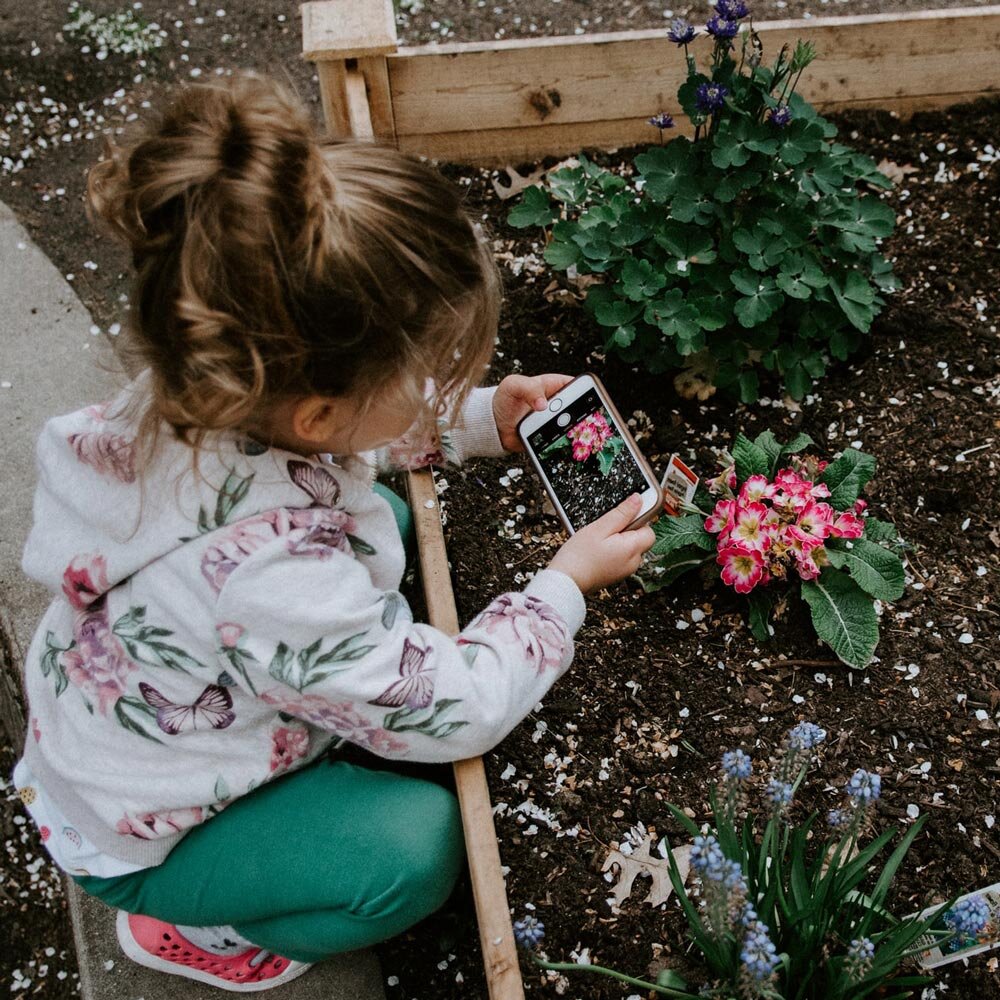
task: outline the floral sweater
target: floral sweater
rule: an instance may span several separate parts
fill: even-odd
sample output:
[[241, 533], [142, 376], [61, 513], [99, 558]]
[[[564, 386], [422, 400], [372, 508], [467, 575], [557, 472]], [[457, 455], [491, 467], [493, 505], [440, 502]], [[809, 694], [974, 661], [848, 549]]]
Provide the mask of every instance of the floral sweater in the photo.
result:
[[[269, 780], [312, 761], [340, 737], [385, 757], [434, 762], [477, 756], [498, 743], [535, 705], [571, 663], [574, 634], [585, 615], [582, 595], [568, 576], [545, 569], [524, 590], [497, 597], [455, 639], [414, 620], [398, 589], [406, 558], [390, 505], [372, 489], [375, 465], [369, 456], [338, 462], [298, 455], [233, 437], [203, 451], [195, 474], [187, 446], [169, 437], [141, 477], [135, 467], [133, 431], [117, 405], [99, 405], [49, 421], [40, 437], [34, 523], [24, 556], [24, 571], [56, 594], [28, 650], [24, 671], [31, 725], [23, 760], [55, 808], [100, 851], [133, 865], [157, 865], [187, 831]], [[452, 458], [502, 454], [488, 390], [476, 390], [443, 443]], [[403, 443], [388, 454], [403, 465], [416, 453]], [[418, 450], [419, 461], [440, 459], [439, 446]]]

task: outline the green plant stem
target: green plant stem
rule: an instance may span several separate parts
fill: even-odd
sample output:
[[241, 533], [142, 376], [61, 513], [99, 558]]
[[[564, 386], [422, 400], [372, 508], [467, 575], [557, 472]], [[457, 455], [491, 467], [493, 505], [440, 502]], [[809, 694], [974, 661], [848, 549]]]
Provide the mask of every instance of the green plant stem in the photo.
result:
[[554, 963], [540, 958], [532, 953], [531, 958], [540, 967], [547, 970], [562, 972], [572, 972], [587, 971], [608, 976], [632, 986], [654, 991], [662, 995], [690, 1000], [697, 997], [691, 993], [675, 990], [668, 987], [631, 977], [605, 967], [594, 965], [583, 965], [576, 963]]

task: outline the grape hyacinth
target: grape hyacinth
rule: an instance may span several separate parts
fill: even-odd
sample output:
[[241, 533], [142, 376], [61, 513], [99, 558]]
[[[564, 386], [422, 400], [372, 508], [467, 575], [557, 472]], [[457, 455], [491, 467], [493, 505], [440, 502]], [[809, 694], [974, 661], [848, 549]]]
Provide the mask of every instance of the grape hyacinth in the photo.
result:
[[769, 117], [769, 121], [776, 126], [784, 128], [792, 121], [793, 116], [790, 108], [786, 105], [782, 105], [772, 110]]
[[791, 803], [793, 796], [793, 787], [790, 783], [771, 778], [768, 782], [766, 789], [766, 795], [771, 804], [779, 810]]
[[844, 964], [844, 975], [853, 982], [860, 981], [870, 971], [874, 957], [875, 949], [873, 942], [867, 937], [851, 940], [848, 947]]
[[671, 21], [670, 27], [667, 33], [667, 39], [679, 46], [684, 46], [691, 42], [696, 36], [696, 28], [683, 18], [676, 18]]
[[722, 757], [722, 771], [727, 778], [738, 781], [749, 779], [753, 770], [751, 758], [743, 750], [737, 750], [725, 752]]
[[756, 920], [748, 927], [740, 954], [741, 966], [741, 978], [749, 981], [748, 985], [759, 987], [770, 982], [780, 961], [766, 925]]
[[830, 827], [836, 830], [840, 830], [846, 827], [850, 820], [850, 816], [848, 812], [843, 809], [831, 809], [827, 815], [827, 822]]
[[790, 730], [788, 736], [788, 743], [789, 749], [795, 752], [812, 750], [826, 739], [827, 731], [811, 722], [801, 722]]
[[675, 127], [675, 123], [671, 115], [664, 113], [660, 113], [648, 119], [648, 124], [657, 128], [661, 131]]
[[988, 904], [981, 894], [978, 893], [960, 901], [944, 915], [944, 922], [955, 935], [955, 939], [952, 944], [952, 950], [964, 947], [968, 939], [976, 939], [979, 933], [990, 919], [990, 912]]
[[514, 922], [513, 929], [515, 940], [519, 946], [529, 951], [536, 950], [544, 938], [545, 932], [544, 924], [532, 915], [527, 915], [522, 919]]
[[855, 808], [862, 808], [878, 800], [881, 788], [881, 775], [858, 768], [848, 782], [845, 789], [848, 796]]
[[730, 90], [722, 84], [710, 83], [703, 83], [698, 86], [696, 92], [696, 103], [699, 110], [703, 112], [712, 112], [724, 107], [725, 99]]
[[706, 25], [707, 31], [717, 39], [722, 40], [730, 40], [739, 32], [739, 25], [737, 21], [727, 19], [718, 15], [714, 15], [708, 21]]

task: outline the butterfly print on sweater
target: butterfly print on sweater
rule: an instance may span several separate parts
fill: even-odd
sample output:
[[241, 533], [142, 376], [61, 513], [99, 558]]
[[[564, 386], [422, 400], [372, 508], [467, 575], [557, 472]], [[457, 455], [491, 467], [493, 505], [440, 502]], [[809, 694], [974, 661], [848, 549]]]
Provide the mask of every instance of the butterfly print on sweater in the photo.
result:
[[294, 460], [289, 460], [287, 466], [290, 477], [295, 484], [310, 496], [313, 502], [312, 506], [331, 507], [338, 506], [341, 494], [341, 490], [338, 482], [328, 471], [305, 462]]
[[404, 638], [404, 646], [399, 667], [400, 679], [394, 682], [377, 698], [369, 704], [390, 707], [426, 708], [430, 703], [433, 696], [435, 667], [425, 667], [425, 661], [432, 647], [422, 648]]
[[217, 685], [208, 685], [192, 705], [179, 705], [172, 702], [146, 682], [140, 682], [139, 689], [145, 702], [156, 710], [156, 721], [159, 728], [169, 735], [177, 735], [183, 732], [198, 729], [198, 722], [202, 721], [217, 730], [227, 728], [236, 718], [232, 708], [232, 698], [227, 688]]

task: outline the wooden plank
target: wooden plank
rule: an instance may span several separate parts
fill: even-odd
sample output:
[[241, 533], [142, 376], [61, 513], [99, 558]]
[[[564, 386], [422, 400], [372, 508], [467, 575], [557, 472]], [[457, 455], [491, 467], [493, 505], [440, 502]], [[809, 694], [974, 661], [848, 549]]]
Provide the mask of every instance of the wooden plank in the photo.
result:
[[348, 108], [347, 94], [346, 65], [344, 61], [326, 61], [317, 64], [322, 104], [327, 133], [330, 137], [341, 138], [351, 135], [351, 126]]
[[395, 51], [398, 46], [392, 0], [313, 0], [302, 5], [303, 56], [310, 61], [339, 60], [384, 54]]
[[345, 93], [348, 117], [350, 125], [349, 135], [358, 139], [371, 139], [374, 135], [373, 126], [367, 99], [366, 85], [364, 77], [359, 69], [348, 69], [345, 76]]
[[[387, 59], [396, 131], [402, 148], [417, 148], [409, 137], [530, 128], [548, 129], [571, 124], [641, 120], [661, 111], [676, 111], [676, 92], [685, 72], [682, 58], [661, 30], [575, 37], [404, 49]], [[966, 95], [973, 80], [983, 93], [1000, 88], [1000, 6], [946, 11], [773, 22], [758, 25], [767, 58], [799, 39], [813, 41], [821, 55], [802, 78], [801, 91], [806, 98], [821, 104], [889, 103], [929, 95]]]
[[[657, 142], [657, 132], [644, 117], [614, 120], [468, 132], [448, 132], [429, 135], [398, 136], [399, 149], [415, 155], [422, 155], [434, 160], [492, 166], [534, 162], [548, 156], [566, 156], [588, 149], [608, 150]], [[859, 109], [877, 109], [894, 112], [904, 119], [917, 111], [942, 109], [982, 97], [982, 91], [966, 91], [952, 94], [934, 94], [892, 99], [873, 99], [861, 101], [817, 102], [820, 111]], [[668, 132], [666, 136], [693, 135], [693, 129], [683, 116], [676, 116], [677, 128]]]
[[[455, 781], [461, 808], [469, 868], [476, 908], [490, 1000], [523, 1000], [524, 996], [493, 819], [491, 801], [482, 758], [457, 761], [454, 765]], [[414, 518], [422, 581], [430, 624], [449, 635], [457, 635], [459, 627], [433, 475], [428, 469], [408, 473], [408, 490]]]
[[358, 59], [358, 68], [365, 78], [368, 103], [374, 137], [389, 144], [396, 145], [396, 135], [386, 57], [382, 56], [372, 56]]

